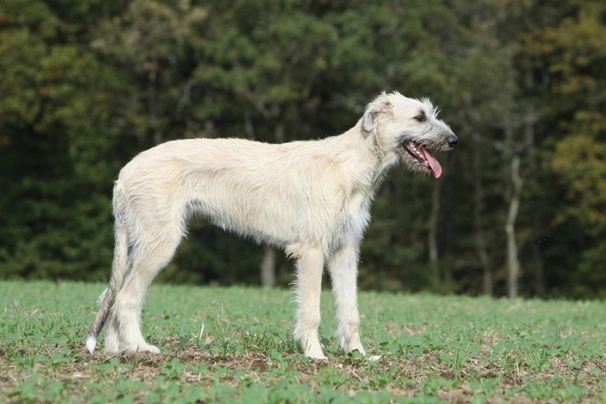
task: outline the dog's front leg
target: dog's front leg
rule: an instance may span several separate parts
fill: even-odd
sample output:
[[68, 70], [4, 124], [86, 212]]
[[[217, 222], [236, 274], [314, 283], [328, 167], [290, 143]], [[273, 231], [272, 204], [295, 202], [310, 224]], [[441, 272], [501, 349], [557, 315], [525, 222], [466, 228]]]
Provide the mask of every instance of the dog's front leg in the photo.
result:
[[336, 306], [338, 326], [337, 333], [342, 349], [347, 353], [357, 350], [364, 355], [365, 351], [362, 345], [359, 334], [360, 322], [357, 300], [357, 274], [358, 252], [357, 246], [350, 245], [343, 247], [334, 253], [329, 262], [328, 266], [331, 277]]
[[321, 319], [320, 308], [321, 289], [322, 275], [324, 263], [324, 256], [323, 251], [319, 248], [304, 248], [300, 253], [297, 262], [297, 286], [296, 290], [299, 306], [297, 314], [297, 322], [294, 334], [295, 338], [299, 341], [306, 356], [316, 359], [326, 359], [321, 347], [318, 336], [318, 331]]

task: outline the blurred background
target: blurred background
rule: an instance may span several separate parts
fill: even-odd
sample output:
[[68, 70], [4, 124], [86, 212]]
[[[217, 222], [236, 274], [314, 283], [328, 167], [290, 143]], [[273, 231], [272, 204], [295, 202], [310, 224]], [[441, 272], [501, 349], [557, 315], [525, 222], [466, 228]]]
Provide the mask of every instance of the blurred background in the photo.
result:
[[[587, 299], [606, 296], [606, 4], [601, 0], [419, 0], [374, 2], [366, 0], [223, 0], [219, 1], [125, 0], [3, 0], [0, 6], [0, 279], [108, 280], [113, 246], [111, 191], [120, 168], [139, 152], [170, 139], [200, 137], [243, 137], [272, 143], [337, 135], [355, 125], [367, 103], [382, 91], [397, 90], [408, 97], [430, 97], [461, 141], [454, 152], [438, 156], [445, 170], [442, 179], [413, 175], [402, 167], [391, 170], [372, 207], [373, 219], [362, 246], [360, 277], [361, 289], [481, 295]], [[163, 282], [287, 286], [293, 280], [292, 265], [281, 253], [221, 231], [203, 220], [195, 220], [175, 259], [160, 276]]]

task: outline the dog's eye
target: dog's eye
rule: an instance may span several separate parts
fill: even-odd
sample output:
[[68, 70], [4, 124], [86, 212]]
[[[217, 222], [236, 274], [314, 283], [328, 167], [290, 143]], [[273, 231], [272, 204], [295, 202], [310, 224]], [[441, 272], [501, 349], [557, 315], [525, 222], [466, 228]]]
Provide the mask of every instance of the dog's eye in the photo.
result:
[[426, 118], [425, 114], [420, 114], [412, 118], [421, 123], [426, 122], [427, 118]]

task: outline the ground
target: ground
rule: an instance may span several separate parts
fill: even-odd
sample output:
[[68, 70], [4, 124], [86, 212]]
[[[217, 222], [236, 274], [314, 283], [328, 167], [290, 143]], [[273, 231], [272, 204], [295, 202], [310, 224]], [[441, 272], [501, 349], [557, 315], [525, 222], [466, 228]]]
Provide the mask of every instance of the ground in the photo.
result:
[[144, 335], [163, 350], [161, 354], [111, 355], [99, 350], [90, 355], [84, 347], [84, 335], [94, 315], [96, 296], [104, 289], [100, 284], [1, 282], [0, 304], [3, 309], [0, 330], [0, 396], [8, 397], [9, 402], [252, 402], [352, 402], [416, 402], [606, 402], [606, 351], [604, 318], [606, 305], [602, 302], [533, 301], [370, 293], [361, 293], [362, 330], [368, 356], [342, 354], [333, 335], [335, 324], [330, 291], [324, 293], [322, 306], [324, 318], [321, 334], [328, 361], [314, 361], [303, 357], [291, 335], [295, 307], [291, 292], [283, 290], [170, 286], [153, 286], [144, 313]]

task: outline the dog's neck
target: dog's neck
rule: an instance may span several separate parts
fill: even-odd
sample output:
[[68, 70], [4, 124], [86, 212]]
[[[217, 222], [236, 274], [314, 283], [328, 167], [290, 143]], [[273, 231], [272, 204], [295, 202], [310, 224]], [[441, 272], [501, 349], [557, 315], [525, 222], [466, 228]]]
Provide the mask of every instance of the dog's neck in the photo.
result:
[[[388, 170], [399, 162], [398, 158], [396, 154], [385, 155], [381, 146], [378, 142], [377, 137], [373, 134], [363, 132], [360, 119], [354, 127], [342, 134], [334, 138], [338, 143], [334, 145], [337, 152], [340, 156], [341, 161], [349, 165], [352, 171], [358, 171], [359, 175], [358, 178], [368, 186], [375, 188], [379, 186]], [[362, 142], [358, 141], [361, 137], [365, 140]], [[359, 164], [363, 160], [366, 164]]]

